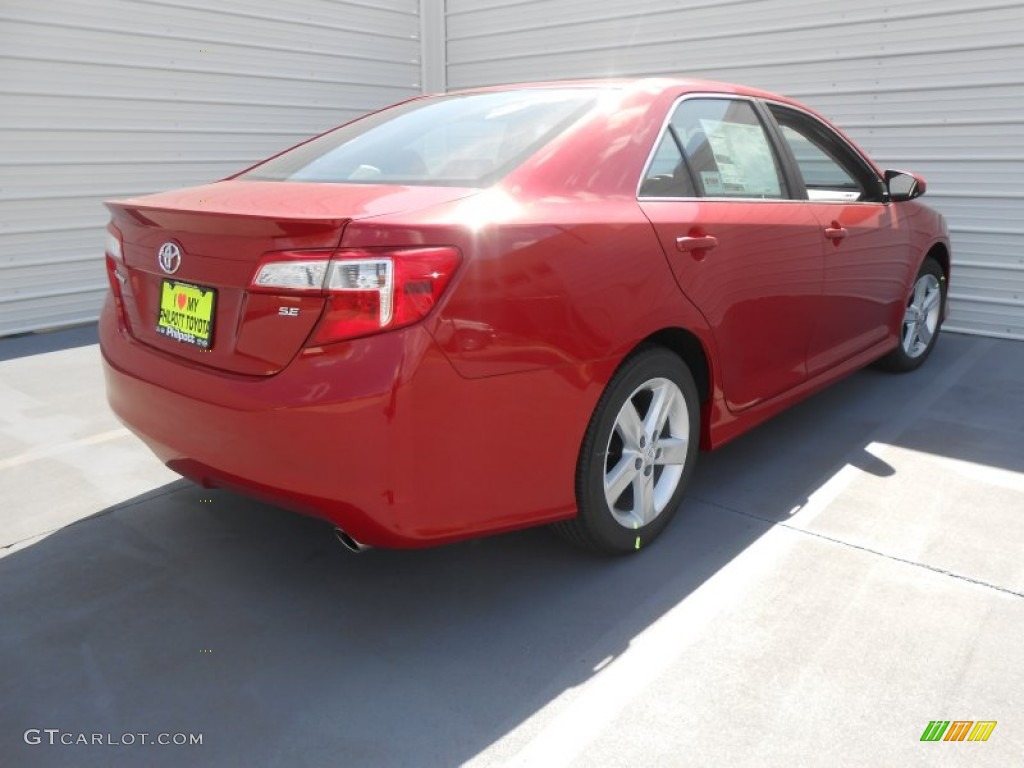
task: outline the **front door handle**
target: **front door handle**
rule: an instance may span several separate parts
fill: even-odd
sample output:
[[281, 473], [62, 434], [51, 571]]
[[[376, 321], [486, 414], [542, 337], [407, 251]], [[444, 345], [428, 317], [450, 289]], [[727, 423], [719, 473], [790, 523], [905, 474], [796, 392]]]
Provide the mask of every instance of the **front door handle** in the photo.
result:
[[676, 240], [677, 247], [680, 251], [687, 252], [712, 249], [718, 246], [718, 238], [708, 235], [706, 236], [690, 236], [678, 237]]

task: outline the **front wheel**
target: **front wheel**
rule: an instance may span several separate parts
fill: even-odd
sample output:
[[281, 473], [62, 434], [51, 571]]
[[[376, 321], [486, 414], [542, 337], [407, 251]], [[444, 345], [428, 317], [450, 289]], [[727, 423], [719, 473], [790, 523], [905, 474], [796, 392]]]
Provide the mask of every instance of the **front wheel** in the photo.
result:
[[934, 348], [941, 327], [943, 307], [945, 303], [947, 286], [944, 271], [933, 258], [927, 258], [922, 265], [907, 304], [901, 326], [900, 345], [880, 361], [888, 369], [899, 372], [914, 370], [923, 364]]
[[651, 346], [630, 357], [615, 374], [598, 403], [585, 435], [578, 460], [576, 482], [578, 514], [575, 519], [556, 524], [555, 528], [572, 543], [607, 554], [623, 554], [636, 551], [652, 542], [666, 528], [682, 499], [683, 491], [696, 462], [700, 421], [699, 400], [694, 379], [683, 361], [667, 349]]

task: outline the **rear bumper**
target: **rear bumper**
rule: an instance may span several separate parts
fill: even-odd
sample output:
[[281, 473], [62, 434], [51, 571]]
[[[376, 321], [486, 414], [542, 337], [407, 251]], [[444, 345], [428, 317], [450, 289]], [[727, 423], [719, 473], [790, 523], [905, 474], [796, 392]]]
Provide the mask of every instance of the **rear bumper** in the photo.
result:
[[[221, 372], [168, 356], [137, 342], [119, 329], [109, 302], [101, 317], [100, 333], [109, 402], [116, 415], [171, 468], [202, 485], [224, 487], [329, 521], [368, 545], [392, 547], [422, 546], [562, 519], [574, 514], [573, 476], [580, 439], [600, 387], [586, 387], [581, 378], [549, 370], [470, 381], [459, 376], [419, 325], [302, 353], [278, 375], [256, 378]], [[523, 456], [545, 469], [536, 477], [524, 477]]]

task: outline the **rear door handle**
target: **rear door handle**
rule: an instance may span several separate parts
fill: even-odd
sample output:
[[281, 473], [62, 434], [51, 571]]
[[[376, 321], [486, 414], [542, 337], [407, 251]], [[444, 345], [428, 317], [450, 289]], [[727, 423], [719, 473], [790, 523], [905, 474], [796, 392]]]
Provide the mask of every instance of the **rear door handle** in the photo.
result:
[[848, 230], [840, 225], [838, 222], [832, 222], [832, 225], [824, 230], [825, 236], [826, 238], [831, 240], [836, 244], [847, 236]]
[[709, 235], [707, 236], [689, 236], [679, 237], [676, 239], [677, 247], [680, 251], [687, 252], [712, 249], [718, 246], [718, 238]]

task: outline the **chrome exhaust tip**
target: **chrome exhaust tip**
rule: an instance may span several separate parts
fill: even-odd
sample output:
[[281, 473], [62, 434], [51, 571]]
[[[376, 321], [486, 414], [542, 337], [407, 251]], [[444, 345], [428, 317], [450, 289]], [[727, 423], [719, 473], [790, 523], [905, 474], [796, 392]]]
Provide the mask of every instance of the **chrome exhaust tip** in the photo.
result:
[[356, 540], [343, 530], [336, 527], [334, 530], [334, 534], [337, 540], [349, 551], [358, 554], [373, 548], [370, 546], [362, 543]]

